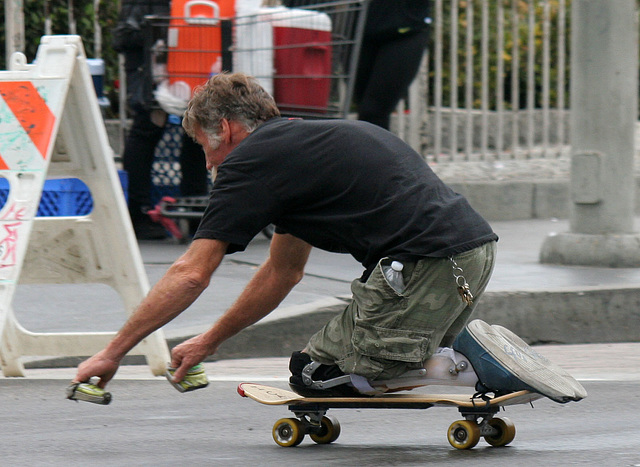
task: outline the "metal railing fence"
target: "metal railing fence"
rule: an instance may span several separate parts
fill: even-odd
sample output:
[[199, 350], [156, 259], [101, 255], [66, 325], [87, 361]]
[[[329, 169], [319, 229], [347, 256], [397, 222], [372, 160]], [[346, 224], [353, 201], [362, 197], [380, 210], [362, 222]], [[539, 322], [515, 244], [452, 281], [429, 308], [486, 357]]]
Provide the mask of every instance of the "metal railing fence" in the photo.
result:
[[395, 130], [432, 161], [521, 159], [539, 157], [557, 157], [565, 153], [568, 140], [568, 88], [569, 7], [572, 0], [434, 0], [432, 41], [425, 58], [421, 72], [411, 89], [406, 118], [404, 104], [400, 107]]

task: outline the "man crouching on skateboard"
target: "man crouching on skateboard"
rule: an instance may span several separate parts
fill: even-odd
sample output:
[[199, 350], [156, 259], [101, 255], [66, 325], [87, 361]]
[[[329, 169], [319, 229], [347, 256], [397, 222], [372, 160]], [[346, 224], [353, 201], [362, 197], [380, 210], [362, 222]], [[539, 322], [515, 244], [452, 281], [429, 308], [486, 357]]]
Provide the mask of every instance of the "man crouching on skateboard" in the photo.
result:
[[570, 376], [531, 350], [523, 341], [505, 329], [475, 321], [466, 326], [472, 312], [487, 285], [493, 269], [497, 237], [485, 220], [460, 196], [442, 182], [415, 151], [390, 132], [360, 121], [282, 119], [272, 97], [252, 78], [240, 73], [221, 73], [211, 78], [193, 97], [184, 116], [183, 128], [204, 147], [208, 169], [218, 172], [207, 208], [189, 249], [168, 270], [105, 349], [79, 365], [74, 382], [84, 382], [95, 376], [101, 377], [98, 386], [104, 388], [117, 370], [121, 360], [138, 342], [180, 314], [202, 293], [225, 255], [244, 250], [253, 237], [270, 224], [277, 225], [268, 257], [233, 305], [210, 329], [172, 349], [173, 382], [181, 381], [189, 369], [217, 351], [219, 344], [273, 311], [301, 279], [312, 247], [350, 254], [365, 268], [362, 277], [352, 282], [353, 301], [312, 338], [304, 351], [294, 353], [290, 364], [292, 389], [304, 395], [370, 394], [433, 383], [475, 385], [479, 391], [502, 393], [528, 388], [560, 402], [585, 398], [586, 391]]

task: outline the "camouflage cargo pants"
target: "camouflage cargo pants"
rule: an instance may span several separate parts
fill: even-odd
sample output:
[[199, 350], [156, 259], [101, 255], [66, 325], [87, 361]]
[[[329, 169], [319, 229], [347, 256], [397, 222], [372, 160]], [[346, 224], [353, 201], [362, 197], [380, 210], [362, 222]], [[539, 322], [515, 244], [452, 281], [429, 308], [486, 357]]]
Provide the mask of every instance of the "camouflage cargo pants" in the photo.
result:
[[[357, 374], [372, 380], [383, 380], [395, 378], [410, 370], [422, 368], [424, 361], [434, 354], [438, 347], [451, 346], [454, 339], [470, 318], [472, 312], [488, 283], [494, 266], [496, 243], [491, 242], [450, 258], [426, 258], [414, 263], [406, 263], [402, 272], [406, 288], [400, 295], [391, 287], [382, 273], [382, 265], [391, 262], [388, 258], [381, 260], [366, 282], [353, 281], [351, 287], [353, 295], [351, 303], [310, 339], [306, 350], [314, 361], [326, 364], [337, 364], [343, 372]], [[454, 272], [452, 258], [460, 268], [474, 298], [472, 305], [467, 305], [461, 298]]]

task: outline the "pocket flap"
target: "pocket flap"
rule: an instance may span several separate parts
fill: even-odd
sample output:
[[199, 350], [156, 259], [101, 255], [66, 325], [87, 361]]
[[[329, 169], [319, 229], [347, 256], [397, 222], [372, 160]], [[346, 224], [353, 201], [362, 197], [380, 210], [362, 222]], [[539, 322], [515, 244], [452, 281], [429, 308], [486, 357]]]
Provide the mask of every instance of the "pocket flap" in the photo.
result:
[[352, 342], [356, 349], [363, 355], [371, 357], [403, 362], [420, 363], [424, 360], [430, 341], [431, 333], [420, 332], [405, 330], [390, 329], [378, 327], [356, 322]]

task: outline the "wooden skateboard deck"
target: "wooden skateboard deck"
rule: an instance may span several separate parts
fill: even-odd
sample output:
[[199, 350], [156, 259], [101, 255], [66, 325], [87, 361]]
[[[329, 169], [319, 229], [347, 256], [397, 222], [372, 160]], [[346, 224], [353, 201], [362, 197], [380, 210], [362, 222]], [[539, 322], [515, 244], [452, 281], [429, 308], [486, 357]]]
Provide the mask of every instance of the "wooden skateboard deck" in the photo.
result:
[[272, 432], [275, 442], [281, 446], [287, 447], [299, 445], [307, 433], [317, 444], [327, 444], [336, 440], [340, 433], [340, 425], [334, 417], [325, 416], [330, 408], [384, 408], [425, 409], [433, 407], [456, 407], [465, 419], [455, 422], [449, 427], [448, 438], [451, 445], [458, 449], [469, 449], [475, 446], [482, 436], [492, 446], [503, 446], [511, 442], [515, 436], [515, 427], [511, 421], [506, 418], [493, 417], [502, 407], [530, 403], [544, 396], [526, 391], [521, 391], [493, 398], [483, 398], [462, 394], [426, 394], [414, 393], [388, 394], [372, 397], [304, 397], [288, 390], [254, 383], [241, 383], [238, 387], [238, 394], [266, 405], [287, 405], [297, 418], [282, 419], [277, 421]]

